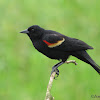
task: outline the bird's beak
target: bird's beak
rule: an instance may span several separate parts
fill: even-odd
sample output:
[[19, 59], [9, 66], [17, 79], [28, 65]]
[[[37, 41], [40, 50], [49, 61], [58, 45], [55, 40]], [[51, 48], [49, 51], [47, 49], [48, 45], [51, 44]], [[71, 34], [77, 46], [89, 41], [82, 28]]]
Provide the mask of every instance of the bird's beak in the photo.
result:
[[20, 32], [21, 33], [29, 33], [28, 29], [25, 30]]

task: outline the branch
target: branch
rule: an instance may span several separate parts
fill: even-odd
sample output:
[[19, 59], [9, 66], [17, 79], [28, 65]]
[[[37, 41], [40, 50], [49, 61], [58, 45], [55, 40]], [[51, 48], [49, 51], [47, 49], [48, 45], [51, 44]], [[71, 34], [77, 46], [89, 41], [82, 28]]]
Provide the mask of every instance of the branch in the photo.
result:
[[77, 64], [75, 60], [71, 60], [64, 62], [68, 64], [70, 63], [74, 63], [76, 66]]
[[56, 74], [56, 72], [53, 72], [51, 76], [50, 77], [50, 78], [47, 89], [45, 100], [54, 100], [54, 96], [53, 98], [50, 92], [52, 87], [52, 85], [53, 81]]
[[[54, 100], [54, 96], [53, 98], [50, 92], [52, 87], [52, 84], [56, 74], [56, 71], [52, 73], [50, 77], [50, 78], [47, 89], [45, 100]], [[75, 60], [72, 60], [64, 62], [68, 64], [70, 63], [74, 63], [76, 66], [77, 64]]]

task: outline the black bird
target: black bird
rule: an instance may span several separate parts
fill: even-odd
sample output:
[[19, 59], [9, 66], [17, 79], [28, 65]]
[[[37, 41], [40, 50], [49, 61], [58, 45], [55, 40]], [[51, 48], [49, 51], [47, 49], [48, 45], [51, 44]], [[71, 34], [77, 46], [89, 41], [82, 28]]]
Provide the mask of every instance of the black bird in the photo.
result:
[[67, 61], [68, 57], [71, 56], [77, 57], [79, 59], [89, 64], [100, 74], [100, 68], [92, 59], [88, 54], [88, 53], [85, 51], [89, 49], [93, 49], [93, 48], [84, 42], [80, 40], [73, 38], [68, 37], [59, 33], [55, 31], [50, 30], [46, 30], [37, 25], [34, 25], [25, 30], [19, 33], [26, 33], [28, 35], [32, 42], [35, 48], [40, 52], [50, 58], [53, 59], [61, 60], [62, 61], [58, 63], [52, 67], [51, 75], [54, 71], [57, 71], [56, 74], [59, 75], [59, 72], [58, 67]]

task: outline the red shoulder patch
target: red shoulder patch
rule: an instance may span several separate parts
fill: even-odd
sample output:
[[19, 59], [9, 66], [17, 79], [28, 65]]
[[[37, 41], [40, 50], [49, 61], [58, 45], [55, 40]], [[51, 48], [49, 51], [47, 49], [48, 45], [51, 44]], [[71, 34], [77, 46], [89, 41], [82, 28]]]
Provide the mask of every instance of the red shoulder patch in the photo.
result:
[[45, 42], [48, 46], [53, 44], [55, 43], [50, 43], [45, 40], [42, 41]]
[[65, 40], [64, 37], [63, 39], [58, 41], [55, 43], [50, 43], [45, 40], [43, 40], [44, 44], [45, 42], [49, 48], [57, 47], [58, 46], [62, 44]]

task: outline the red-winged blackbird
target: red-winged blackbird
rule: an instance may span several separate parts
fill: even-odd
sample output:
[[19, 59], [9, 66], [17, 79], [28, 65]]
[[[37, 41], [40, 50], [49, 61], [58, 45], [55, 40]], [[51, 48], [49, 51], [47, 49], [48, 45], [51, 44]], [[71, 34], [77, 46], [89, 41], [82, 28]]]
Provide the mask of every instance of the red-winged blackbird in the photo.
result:
[[46, 30], [37, 25], [34, 25], [25, 30], [19, 33], [26, 33], [28, 35], [32, 42], [35, 48], [40, 52], [50, 58], [53, 59], [61, 60], [62, 61], [58, 63], [52, 67], [52, 72], [50, 73], [52, 73], [56, 70], [57, 72], [55, 73], [59, 75], [59, 72], [58, 67], [64, 63], [65, 63], [65, 62], [68, 58], [68, 57], [72, 55], [72, 56], [76, 57], [81, 60], [89, 64], [100, 74], [100, 68], [92, 59], [88, 54], [86, 51], [88, 49], [93, 49], [92, 47], [80, 40], [73, 38], [68, 37], [59, 33], [55, 31], [50, 30]]

